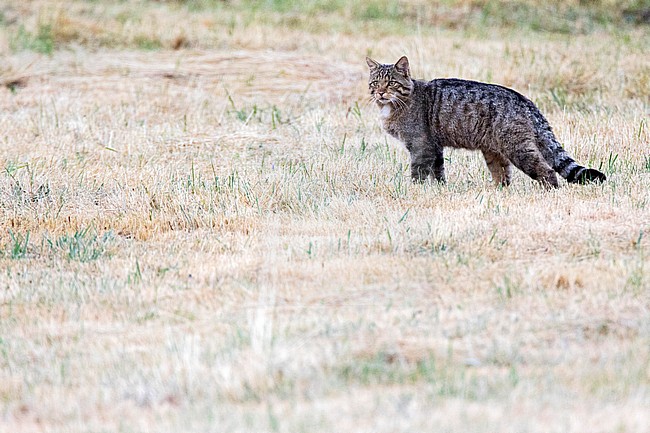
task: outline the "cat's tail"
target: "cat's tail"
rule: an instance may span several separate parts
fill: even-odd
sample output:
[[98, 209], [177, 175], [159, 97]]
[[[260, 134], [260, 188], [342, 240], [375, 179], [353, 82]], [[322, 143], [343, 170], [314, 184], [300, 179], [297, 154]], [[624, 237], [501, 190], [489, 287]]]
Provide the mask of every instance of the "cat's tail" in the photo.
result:
[[559, 147], [556, 152], [554, 160], [553, 169], [570, 183], [582, 184], [603, 182], [607, 179], [604, 173], [592, 168], [587, 168], [579, 164], [560, 146]]

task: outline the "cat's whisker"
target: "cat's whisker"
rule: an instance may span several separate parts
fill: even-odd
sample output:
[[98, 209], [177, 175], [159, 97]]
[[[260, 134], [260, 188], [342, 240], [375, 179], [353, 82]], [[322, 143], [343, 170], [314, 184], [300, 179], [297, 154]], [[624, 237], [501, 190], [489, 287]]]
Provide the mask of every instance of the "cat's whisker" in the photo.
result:
[[403, 103], [404, 101], [397, 95], [391, 95], [391, 101], [394, 102]]
[[370, 96], [367, 101], [366, 107], [371, 105], [377, 103], [377, 98], [373, 95], [374, 96]]
[[391, 99], [391, 102], [395, 104], [398, 108], [405, 108], [407, 107], [407, 103], [397, 96], [393, 96]]

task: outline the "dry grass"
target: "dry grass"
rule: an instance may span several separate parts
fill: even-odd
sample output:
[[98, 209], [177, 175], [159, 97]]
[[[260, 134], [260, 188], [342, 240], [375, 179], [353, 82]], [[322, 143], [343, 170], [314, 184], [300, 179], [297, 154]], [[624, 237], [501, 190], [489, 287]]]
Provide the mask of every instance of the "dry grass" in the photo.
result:
[[[261, 21], [241, 22], [248, 15], [231, 12], [235, 20], [228, 32], [193, 24], [216, 16], [172, 3], [71, 2], [68, 8], [51, 2], [10, 2], [0, 26], [0, 242], [0, 430], [16, 432], [264, 431], [649, 432], [650, 380], [650, 166], [648, 30], [642, 27], [569, 36], [525, 31], [513, 34], [486, 26], [480, 39], [463, 30], [402, 30], [403, 34], [374, 37], [371, 27], [358, 34], [311, 32]], [[510, 189], [494, 189], [478, 153], [447, 152], [449, 184], [411, 185], [405, 153], [380, 130], [374, 107], [365, 105], [365, 53], [386, 61], [408, 54], [418, 76], [457, 76], [502, 83], [526, 93], [540, 105], [571, 154], [609, 174], [606, 184], [545, 191], [518, 172]], [[34, 22], [55, 10], [68, 23], [51, 29], [56, 38], [50, 55], [10, 47], [13, 14]], [[135, 40], [136, 30], [164, 49], [149, 51]], [[130, 9], [143, 19], [139, 28], [121, 14]], [[108, 51], [100, 36], [125, 48]], [[180, 27], [187, 41], [172, 49]]]

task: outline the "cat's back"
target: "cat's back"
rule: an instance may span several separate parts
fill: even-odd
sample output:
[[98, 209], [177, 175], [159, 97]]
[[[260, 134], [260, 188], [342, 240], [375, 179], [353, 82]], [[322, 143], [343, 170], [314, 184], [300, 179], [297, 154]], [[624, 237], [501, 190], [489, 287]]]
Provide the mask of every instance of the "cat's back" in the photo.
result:
[[469, 103], [492, 103], [502, 105], [509, 104], [515, 106], [529, 108], [535, 108], [534, 104], [527, 98], [515, 90], [499, 85], [470, 80], [454, 78], [438, 78], [423, 84], [427, 87], [432, 97], [439, 97], [441, 100], [460, 103], [464, 102]]
[[446, 146], [474, 149], [486, 146], [497, 146], [514, 134], [520, 136], [537, 137], [550, 130], [548, 123], [541, 113], [529, 99], [514, 90], [499, 85], [454, 78], [442, 78], [420, 83], [422, 93], [427, 101], [430, 131], [442, 139]]

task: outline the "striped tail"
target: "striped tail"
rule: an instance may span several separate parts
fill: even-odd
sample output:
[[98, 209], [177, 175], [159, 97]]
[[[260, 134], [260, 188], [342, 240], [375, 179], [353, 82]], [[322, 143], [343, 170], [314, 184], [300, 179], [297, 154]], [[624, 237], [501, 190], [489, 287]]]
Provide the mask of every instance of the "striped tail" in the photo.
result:
[[606, 178], [605, 174], [595, 169], [585, 167], [580, 165], [572, 158], [568, 154], [561, 146], [555, 158], [554, 170], [558, 173], [570, 183], [583, 184], [604, 182]]

